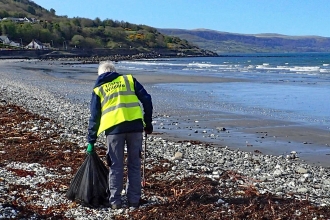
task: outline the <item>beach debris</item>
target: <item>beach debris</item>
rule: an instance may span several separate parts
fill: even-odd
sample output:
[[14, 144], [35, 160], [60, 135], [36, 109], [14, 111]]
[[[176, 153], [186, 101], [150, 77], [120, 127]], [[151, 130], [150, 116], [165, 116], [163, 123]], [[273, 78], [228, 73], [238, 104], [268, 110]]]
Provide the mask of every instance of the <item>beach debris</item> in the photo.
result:
[[174, 157], [171, 158], [171, 160], [181, 160], [183, 156], [183, 153], [179, 152], [176, 152], [174, 156]]
[[220, 131], [224, 131], [228, 130], [224, 127], [216, 127], [216, 130], [220, 132]]
[[[284, 161], [269, 155], [255, 155], [244, 152], [230, 150], [227, 146], [223, 148], [210, 146], [198, 141], [171, 142], [152, 135], [148, 139], [151, 148], [146, 173], [148, 181], [143, 191], [143, 202], [140, 208], [132, 210], [124, 206], [121, 210], [97, 209], [84, 208], [75, 203], [65, 199], [65, 193], [74, 174], [86, 156], [76, 143], [67, 140], [72, 137], [65, 128], [49, 119], [30, 113], [18, 106], [11, 105], [0, 108], [0, 130], [1, 150], [7, 152], [0, 157], [0, 215], [6, 219], [86, 219], [93, 213], [99, 219], [161, 219], [194, 219], [198, 220], [211, 219], [265, 219], [265, 215], [269, 219], [326, 219], [330, 218], [329, 204], [326, 198], [328, 190], [321, 191], [323, 196], [305, 195], [313, 190], [306, 180], [303, 185], [297, 179], [296, 162]], [[330, 180], [323, 177], [327, 175], [327, 169], [323, 168], [322, 175], [317, 173], [320, 169], [313, 169], [313, 177], [319, 179], [321, 183], [328, 184]], [[279, 164], [276, 169], [285, 168], [286, 174], [275, 178], [271, 171], [275, 164]], [[172, 152], [183, 153], [182, 159], [173, 161], [165, 158], [171, 158]], [[106, 155], [106, 149], [98, 148], [101, 157]], [[311, 173], [312, 168], [302, 165], [301, 168], [308, 170], [307, 174]], [[301, 176], [307, 180], [312, 178], [301, 171]], [[295, 186], [297, 194], [287, 192], [292, 190], [291, 186]], [[41, 128], [32, 132], [33, 127]], [[218, 164], [219, 159], [224, 163]], [[263, 165], [256, 165], [256, 161]], [[259, 169], [258, 174], [254, 171]]]
[[286, 158], [289, 159], [295, 159], [299, 158], [296, 151], [291, 151], [290, 155], [287, 155]]

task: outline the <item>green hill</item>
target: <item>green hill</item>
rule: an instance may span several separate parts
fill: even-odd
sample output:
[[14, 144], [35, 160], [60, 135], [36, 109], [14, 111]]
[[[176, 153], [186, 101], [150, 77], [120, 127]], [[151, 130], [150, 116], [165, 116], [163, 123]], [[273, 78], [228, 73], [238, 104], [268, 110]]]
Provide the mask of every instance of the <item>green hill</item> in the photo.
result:
[[330, 38], [315, 36], [291, 36], [276, 34], [258, 34], [252, 35], [231, 33], [205, 29], [186, 30], [182, 29], [158, 29], [161, 33], [172, 36], [178, 37], [186, 40], [206, 50], [211, 50], [219, 54], [224, 53], [233, 53], [278, 52], [330, 52]]
[[51, 12], [43, 8], [32, 1], [26, 0], [0, 0], [0, 18], [9, 17], [26, 17], [42, 19], [47, 19], [56, 18], [55, 13], [51, 13]]
[[[164, 51], [174, 52], [181, 55], [217, 55], [213, 53], [199, 48], [199, 47], [177, 37], [169, 36], [162, 34], [155, 28], [145, 25], [138, 25], [122, 21], [116, 21], [109, 19], [104, 20], [83, 18], [78, 17], [72, 18], [65, 16], [56, 16], [56, 10], [52, 9], [48, 10], [28, 0], [0, 0], [0, 18], [2, 19], [0, 23], [0, 35], [8, 36], [12, 40], [16, 42], [22, 42], [24, 46], [35, 39], [53, 49], [63, 49], [67, 50], [74, 49], [107, 49], [134, 50], [140, 52], [151, 52], [159, 50]], [[17, 21], [16, 18], [26, 18], [31, 19], [28, 21]]]

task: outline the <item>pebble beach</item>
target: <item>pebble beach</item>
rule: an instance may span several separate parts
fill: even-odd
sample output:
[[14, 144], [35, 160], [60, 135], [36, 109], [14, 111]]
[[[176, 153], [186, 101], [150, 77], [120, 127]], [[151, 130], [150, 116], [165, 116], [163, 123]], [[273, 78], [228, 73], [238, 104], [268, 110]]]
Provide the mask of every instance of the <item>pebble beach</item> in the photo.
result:
[[[207, 178], [217, 183], [219, 187], [212, 203], [215, 208], [214, 215], [226, 219], [239, 219], [234, 212], [228, 196], [224, 197], [224, 190], [229, 188], [235, 191], [235, 197], [241, 197], [244, 192], [239, 186], [251, 187], [256, 195], [266, 195], [271, 194], [277, 198], [308, 202], [315, 210], [322, 209], [322, 213], [315, 212], [308, 215], [297, 209], [290, 210], [291, 219], [330, 219], [330, 163], [325, 155], [318, 159], [317, 154], [308, 158], [307, 162], [300, 157], [299, 152], [289, 150], [286, 154], [280, 153], [269, 154], [266, 149], [260, 151], [254, 148], [246, 140], [244, 146], [234, 146], [235, 140], [214, 143], [213, 136], [228, 136], [227, 124], [215, 124], [191, 112], [181, 112], [176, 115], [172, 108], [161, 97], [174, 95], [172, 94], [159, 94], [153, 85], [158, 82], [167, 83], [176, 82], [193, 81], [198, 79], [179, 76], [175, 80], [165, 74], [152, 78], [137, 74], [136, 77], [152, 95], [155, 107], [154, 120], [154, 134], [147, 136], [147, 164], [146, 169], [151, 171], [157, 167], [166, 168], [166, 172], [149, 174], [158, 181], [164, 180], [175, 181], [190, 177]], [[83, 74], [86, 69], [75, 68], [60, 61], [18, 60], [0, 60], [0, 96], [1, 106], [13, 104], [50, 121], [39, 119], [23, 124], [13, 124], [12, 127], [18, 132], [22, 130], [47, 136], [56, 133], [57, 137], [50, 140], [55, 149], [62, 152], [73, 160], [77, 158], [84, 159], [86, 144], [86, 138], [89, 114], [89, 98], [84, 95], [87, 91], [91, 91], [96, 78], [96, 70], [90, 69], [95, 72], [95, 79]], [[66, 184], [56, 190], [49, 188], [42, 189], [42, 185], [54, 180], [58, 181], [62, 178], [72, 179], [76, 167], [62, 166], [60, 173], [57, 168], [34, 162], [22, 162], [11, 159], [1, 159], [0, 164], [0, 219], [18, 218], [23, 219], [38, 219], [38, 215], [30, 214], [28, 218], [20, 217], [20, 210], [14, 207], [26, 206], [34, 204], [46, 209], [52, 207], [67, 207], [61, 211], [62, 218], [73, 219], [133, 219], [130, 213], [138, 211], [125, 207], [115, 211], [108, 208], [93, 209], [76, 204], [72, 205], [72, 201], [65, 198]], [[150, 195], [145, 188], [144, 197], [149, 201], [138, 209], [148, 211], [148, 207], [166, 203], [165, 195]], [[65, 78], [55, 77], [51, 69], [57, 69], [53, 72], [83, 72], [79, 79], [69, 76]], [[198, 124], [200, 129], [190, 128], [191, 134], [181, 134], [180, 126], [186, 128], [193, 125], [187, 125], [187, 121], [194, 125]], [[233, 81], [237, 79], [222, 79], [209, 77], [204, 79], [202, 83], [218, 81]], [[101, 156], [104, 152], [104, 138], [102, 135], [97, 142]], [[3, 139], [0, 143], [0, 154], [1, 158], [8, 153]], [[15, 171], [22, 170], [26, 172], [33, 172], [33, 175], [18, 175]], [[74, 143], [74, 147], [67, 149], [62, 143], [67, 142]], [[18, 199], [23, 194], [32, 198], [23, 202]], [[273, 216], [267, 219], [275, 219], [280, 216], [274, 211]], [[13, 190], [13, 185], [20, 186], [21, 191]], [[209, 137], [201, 140], [198, 135], [205, 135]], [[249, 216], [247, 219], [262, 219]], [[270, 134], [268, 131], [259, 135]], [[222, 176], [230, 176], [224, 180]], [[22, 185], [28, 186], [25, 190]], [[317, 163], [319, 159], [323, 163]], [[173, 193], [178, 196], [177, 192]]]

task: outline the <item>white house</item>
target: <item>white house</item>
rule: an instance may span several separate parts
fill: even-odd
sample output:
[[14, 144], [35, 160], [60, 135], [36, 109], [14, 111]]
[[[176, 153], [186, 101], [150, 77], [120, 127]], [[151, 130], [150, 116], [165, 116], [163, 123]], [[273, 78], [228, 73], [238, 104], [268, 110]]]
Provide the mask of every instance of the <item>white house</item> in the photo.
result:
[[19, 43], [14, 42], [16, 41], [9, 40], [9, 38], [7, 36], [3, 35], [1, 36], [0, 37], [0, 44], [7, 45], [14, 47], [20, 47], [24, 46]]
[[2, 44], [6, 44], [9, 45], [11, 41], [10, 41], [8, 37], [4, 35], [0, 36], [0, 41]]
[[24, 22], [32, 23], [30, 22], [35, 23], [40, 21], [35, 18], [31, 18], [23, 17], [25, 18], [10, 17], [6, 17], [2, 19], [0, 17], [0, 22], [1, 20], [4, 21], [10, 21], [18, 23], [26, 23]]
[[9, 17], [6, 17], [1, 20], [5, 21], [8, 20], [13, 22], [22, 23], [24, 22], [24, 18]]
[[33, 40], [26, 46], [25, 47], [25, 48], [30, 49], [41, 49], [39, 50], [45, 49], [49, 49], [49, 48], [39, 41], [34, 39], [35, 40]]

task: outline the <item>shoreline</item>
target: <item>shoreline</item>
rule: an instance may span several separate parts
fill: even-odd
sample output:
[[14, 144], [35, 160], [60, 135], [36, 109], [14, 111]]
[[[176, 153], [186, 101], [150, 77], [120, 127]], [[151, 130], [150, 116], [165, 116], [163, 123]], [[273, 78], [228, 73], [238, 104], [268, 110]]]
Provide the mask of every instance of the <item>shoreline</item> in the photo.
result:
[[[321, 167], [311, 167], [278, 157], [267, 156], [258, 156], [242, 152], [219, 148], [192, 142], [171, 142], [164, 139], [153, 137], [148, 137], [147, 180], [147, 187], [142, 189], [143, 204], [137, 209], [127, 207], [127, 198], [123, 195], [123, 207], [118, 210], [111, 210], [106, 207], [87, 207], [67, 199], [65, 194], [76, 171], [83, 162], [85, 152], [76, 145], [75, 139], [65, 127], [58, 127], [53, 121], [28, 112], [21, 107], [5, 103], [1, 101], [1, 135], [7, 133], [6, 138], [0, 144], [4, 146], [1, 151], [0, 181], [4, 183], [0, 185], [1, 190], [0, 215], [5, 218], [19, 218], [23, 217], [44, 218], [55, 217], [61, 219], [89, 219], [92, 213], [96, 215], [92, 219], [116, 218], [125, 219], [157, 218], [170, 215], [174, 218], [184, 218], [193, 216], [197, 219], [231, 219], [252, 218], [268, 216], [279, 217], [296, 215], [311, 218], [315, 216], [330, 216], [328, 207], [330, 203], [327, 189], [330, 179], [323, 179], [329, 175], [329, 170]], [[17, 129], [10, 124], [14, 122], [20, 125], [23, 137], [17, 137]], [[101, 157], [105, 157], [105, 148], [95, 149]], [[200, 209], [206, 208], [205, 217], [200, 216]], [[265, 201], [270, 206], [260, 208]], [[39, 130], [35, 125], [49, 128]], [[33, 144], [26, 136], [34, 137]], [[173, 194], [173, 188], [181, 192]], [[246, 211], [241, 211], [249, 209], [251, 214], [247, 215]], [[148, 211], [157, 208], [157, 213]], [[185, 157], [181, 157], [179, 152], [183, 152]], [[21, 150], [17, 151], [18, 142]], [[309, 183], [313, 176], [313, 184]], [[41, 154], [41, 148], [46, 150]], [[221, 160], [216, 158], [221, 154]], [[315, 189], [323, 192], [314, 192]], [[53, 159], [50, 163], [49, 156]], [[281, 170], [282, 165], [286, 170]], [[30, 153], [35, 157], [28, 156]], [[65, 139], [63, 135], [68, 135]], [[20, 191], [18, 195], [16, 189]]]
[[[328, 131], [323, 130], [301, 124], [277, 120], [273, 120], [256, 117], [250, 117], [222, 112], [201, 112], [197, 110], [181, 109], [180, 102], [173, 106], [165, 99], [171, 99], [172, 93], [160, 94], [164, 91], [158, 91], [157, 86], [160, 83], [214, 83], [241, 82], [242, 79], [213, 77], [207, 76], [202, 78], [197, 76], [171, 75], [150, 73], [145, 73], [141, 71], [130, 71], [147, 89], [152, 95], [154, 102], [154, 132], [159, 136], [178, 141], [187, 140], [194, 140], [212, 144], [222, 147], [228, 146], [231, 149], [237, 149], [248, 152], [257, 152], [262, 154], [279, 155], [285, 156], [290, 155], [291, 151], [296, 151], [300, 159], [312, 165], [321, 165], [326, 167], [330, 167], [330, 136]], [[26, 61], [22, 60], [17, 61], [11, 60], [11, 64], [5, 61], [0, 62], [6, 65], [1, 72], [5, 71], [9, 72], [15, 70], [18, 78], [23, 79], [25, 78], [18, 73], [24, 73], [28, 75], [40, 77], [40, 83], [42, 80], [44, 88], [50, 92], [60, 93], [70, 99], [70, 93], [65, 86], [73, 85], [79, 87], [74, 91], [78, 96], [82, 96], [79, 90], [84, 89], [88, 93], [92, 87], [97, 76], [96, 69], [80, 67], [75, 65], [63, 65], [63, 61], [48, 61], [30, 60]], [[89, 97], [84, 96], [80, 102], [87, 108], [89, 104]], [[227, 131], [218, 131], [218, 127], [223, 127]], [[32, 79], [33, 87], [39, 83]], [[186, 97], [179, 97], [184, 100]]]
[[[148, 217], [171, 216], [178, 218], [204, 215], [200, 219], [231, 219], [252, 218], [268, 216], [272, 218], [315, 217], [329, 217], [330, 193], [330, 169], [319, 165], [311, 165], [290, 154], [290, 157], [268, 155], [264, 153], [251, 152], [210, 144], [206, 141], [185, 141], [187, 138], [180, 138], [176, 141], [165, 134], [155, 133], [147, 137], [146, 179], [149, 187], [144, 188], [142, 194], [147, 203], [134, 210], [127, 207], [127, 198], [124, 194], [122, 209], [114, 210], [107, 208], [89, 208], [67, 199], [65, 195], [70, 181], [84, 158], [86, 146], [86, 134], [89, 115], [87, 98], [76, 101], [68, 94], [81, 95], [90, 90], [93, 82], [84, 80], [56, 78], [47, 72], [36, 70], [35, 63], [20, 63], [16, 65], [3, 65], [0, 61], [0, 75], [2, 82], [0, 89], [0, 104], [5, 106], [0, 117], [3, 123], [2, 134], [8, 137], [1, 140], [2, 149], [1, 153], [0, 180], [5, 184], [0, 184], [0, 197], [5, 199], [0, 204], [0, 215], [10, 218], [22, 216], [45, 217], [64, 216], [68, 218], [88, 219], [91, 215], [96, 219], [114, 218], [125, 219]], [[197, 112], [187, 111], [179, 117], [175, 110], [172, 115], [163, 115], [159, 108], [168, 106], [168, 102], [160, 102], [161, 92], [152, 84], [146, 84], [147, 88], [153, 93], [157, 109], [155, 109], [155, 127], [161, 122], [165, 128], [179, 126], [197, 118], [199, 129], [207, 129], [202, 127], [202, 122], [210, 126], [209, 121]], [[105, 153], [104, 136], [100, 135], [95, 149], [104, 157]], [[25, 107], [19, 112], [15, 111], [15, 105], [6, 107], [7, 103]], [[29, 120], [25, 110], [37, 115]], [[232, 117], [245, 124], [244, 119], [233, 114]], [[200, 132], [186, 140], [191, 140], [205, 133]], [[229, 129], [229, 133], [219, 130], [219, 134], [230, 134], [235, 133]], [[176, 128], [173, 132], [178, 133], [182, 128]], [[228, 114], [217, 115], [227, 118]], [[163, 108], [164, 112], [168, 112], [169, 108]], [[245, 210], [250, 210], [251, 214], [247, 214]], [[233, 135], [228, 139], [233, 141]]]
[[[174, 109], [168, 108], [166, 102], [161, 104], [156, 109], [160, 119], [154, 125], [154, 127], [161, 137], [165, 137], [175, 141], [190, 140], [194, 140], [211, 144], [221, 147], [228, 147], [234, 150], [238, 149], [247, 152], [256, 152], [268, 155], [283, 156], [288, 156], [295, 151], [302, 161], [312, 165], [330, 167], [330, 134], [329, 130], [316, 126], [302, 123], [286, 121], [255, 116], [251, 116], [228, 113], [215, 110], [203, 111], [192, 109], [179, 109], [182, 102], [178, 101], [179, 104]], [[147, 83], [152, 85], [172, 83], [222, 83], [243, 82], [246, 80], [231, 78], [223, 78], [206, 76], [202, 78], [195, 76], [168, 75], [160, 74], [163, 78], [156, 76], [150, 76], [150, 74], [140, 76], [139, 70], [137, 74], [132, 73], [142, 83]], [[190, 97], [180, 97], [183, 102]], [[163, 92], [158, 92], [153, 90], [156, 96]], [[219, 131], [219, 128], [225, 128], [227, 131]]]

